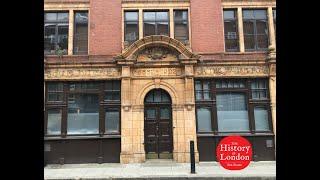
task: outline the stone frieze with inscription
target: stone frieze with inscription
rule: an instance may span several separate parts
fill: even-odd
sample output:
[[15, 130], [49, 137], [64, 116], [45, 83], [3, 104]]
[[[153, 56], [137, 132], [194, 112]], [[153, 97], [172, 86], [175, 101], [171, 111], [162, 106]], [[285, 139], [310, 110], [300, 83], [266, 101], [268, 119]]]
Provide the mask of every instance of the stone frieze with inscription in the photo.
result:
[[46, 69], [44, 75], [46, 80], [47, 79], [95, 79], [105, 79], [111, 77], [116, 77], [120, 76], [120, 70], [117, 68], [87, 68], [89, 69], [83, 68], [62, 68], [60, 69]]
[[198, 76], [268, 76], [269, 72], [268, 67], [266, 66], [209, 66], [206, 67], [196, 67], [195, 70], [195, 75]]

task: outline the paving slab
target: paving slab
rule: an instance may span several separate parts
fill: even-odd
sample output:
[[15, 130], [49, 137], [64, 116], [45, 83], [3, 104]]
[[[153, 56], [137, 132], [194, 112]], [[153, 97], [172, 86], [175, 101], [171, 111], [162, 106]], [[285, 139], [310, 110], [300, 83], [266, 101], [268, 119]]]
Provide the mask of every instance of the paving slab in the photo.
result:
[[204, 162], [196, 163], [196, 174], [190, 174], [190, 163], [177, 163], [173, 161], [147, 161], [144, 163], [120, 164], [119, 163], [89, 164], [72, 164], [58, 165], [54, 164], [48, 165], [44, 168], [44, 176], [46, 180], [62, 180], [60, 179], [69, 180], [99, 180], [116, 179], [120, 180], [129, 179], [145, 180], [162, 179], [173, 179], [177, 180], [184, 179], [203, 179], [226, 180], [233, 180], [237, 179], [242, 180], [276, 180], [276, 165], [275, 161], [268, 161], [252, 162], [246, 169], [235, 171], [227, 170], [222, 167], [216, 162]]

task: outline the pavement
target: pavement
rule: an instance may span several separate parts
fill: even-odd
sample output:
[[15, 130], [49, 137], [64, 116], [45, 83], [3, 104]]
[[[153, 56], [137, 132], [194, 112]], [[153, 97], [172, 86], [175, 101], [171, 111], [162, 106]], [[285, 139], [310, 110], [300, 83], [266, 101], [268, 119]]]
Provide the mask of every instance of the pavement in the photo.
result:
[[158, 179], [173, 179], [177, 180], [184, 179], [194, 179], [231, 180], [276, 180], [276, 161], [269, 161], [251, 162], [249, 166], [242, 170], [233, 171], [224, 169], [216, 162], [204, 162], [196, 163], [196, 174], [190, 174], [190, 163], [177, 163], [171, 160], [149, 160], [144, 163], [121, 164], [117, 163], [91, 164], [69, 164], [61, 165], [55, 164], [47, 165], [44, 169], [44, 176], [45, 180], [62, 180], [60, 179], [69, 180], [96, 180], [119, 179], [123, 180], [128, 179], [147, 180]]

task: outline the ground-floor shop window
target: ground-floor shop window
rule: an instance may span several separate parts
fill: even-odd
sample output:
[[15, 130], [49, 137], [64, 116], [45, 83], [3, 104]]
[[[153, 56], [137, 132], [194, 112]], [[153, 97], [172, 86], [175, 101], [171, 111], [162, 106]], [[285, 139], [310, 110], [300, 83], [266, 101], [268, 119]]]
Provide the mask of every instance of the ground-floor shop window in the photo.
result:
[[[46, 82], [45, 127], [45, 134], [48, 136], [82, 135], [115, 134], [120, 134], [120, 113], [121, 115], [120, 106], [120, 81], [115, 80], [113, 81], [75, 82]], [[105, 98], [108, 96], [112, 96], [112, 98]]]
[[199, 79], [195, 80], [195, 90], [197, 130], [198, 133], [260, 133], [258, 132], [272, 133], [272, 126], [270, 112], [270, 101], [268, 91], [268, 79], [264, 78], [258, 78], [256, 79]]

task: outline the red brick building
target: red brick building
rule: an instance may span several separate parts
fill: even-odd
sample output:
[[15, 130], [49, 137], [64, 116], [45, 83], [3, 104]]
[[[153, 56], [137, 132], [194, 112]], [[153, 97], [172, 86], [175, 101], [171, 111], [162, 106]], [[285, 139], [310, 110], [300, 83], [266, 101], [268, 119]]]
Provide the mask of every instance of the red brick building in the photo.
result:
[[123, 163], [142, 162], [148, 159], [172, 159], [178, 162], [190, 162], [189, 141], [195, 141], [196, 161], [215, 161], [215, 149], [221, 138], [233, 134], [244, 136], [252, 143], [255, 161], [268, 160], [275, 160], [276, 100], [276, 37], [276, 2], [271, 0], [101, 0], [44, 0], [45, 4], [44, 8], [45, 98], [45, 158], [48, 163], [58, 163], [119, 162]]

